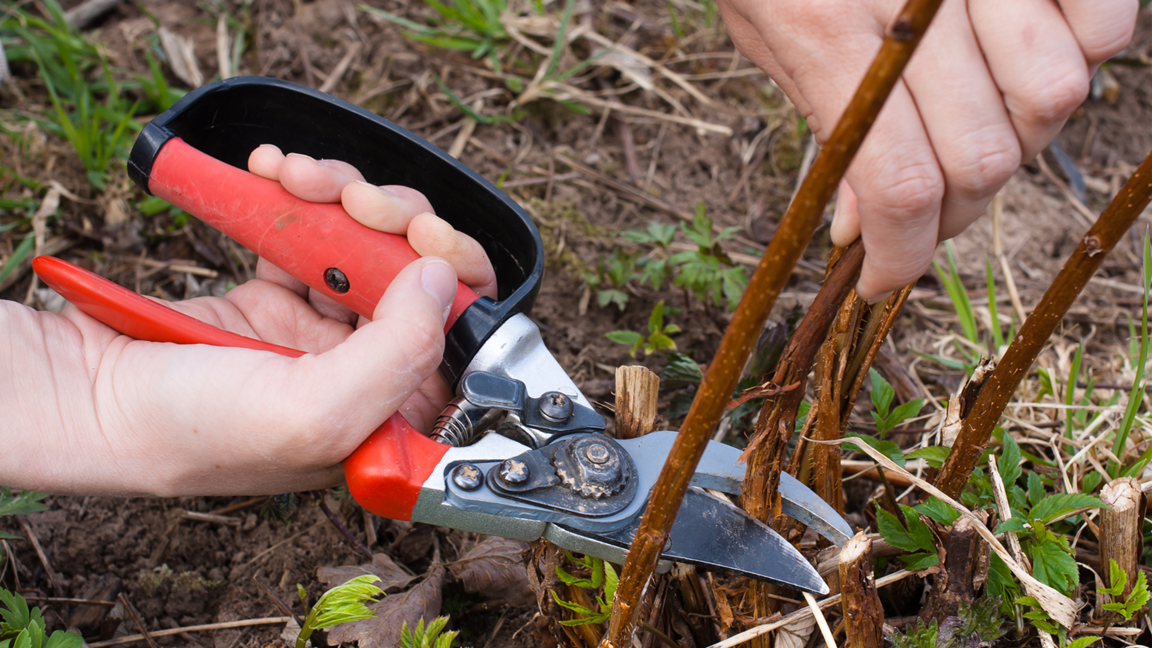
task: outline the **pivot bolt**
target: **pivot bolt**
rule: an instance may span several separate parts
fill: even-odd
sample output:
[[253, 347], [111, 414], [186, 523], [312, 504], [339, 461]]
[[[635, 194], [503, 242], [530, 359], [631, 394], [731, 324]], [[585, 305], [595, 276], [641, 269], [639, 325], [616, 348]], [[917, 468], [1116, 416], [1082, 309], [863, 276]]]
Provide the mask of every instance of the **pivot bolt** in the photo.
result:
[[566, 421], [572, 416], [574, 408], [572, 400], [566, 395], [560, 392], [547, 392], [539, 399], [538, 409], [541, 415], [546, 419], [555, 423], [561, 423]]
[[348, 278], [344, 272], [337, 268], [333, 267], [325, 270], [324, 277], [326, 285], [335, 292], [341, 294], [347, 293], [350, 289], [350, 283]]
[[596, 443], [586, 446], [584, 453], [586, 458], [591, 462], [595, 464], [601, 465], [607, 462], [610, 457], [609, 449], [603, 444]]
[[456, 486], [466, 491], [472, 491], [478, 489], [482, 482], [482, 473], [477, 467], [471, 464], [461, 464], [454, 468], [452, 472], [452, 479]]
[[513, 485], [518, 485], [523, 484], [528, 481], [530, 475], [528, 467], [525, 462], [515, 459], [507, 459], [500, 464], [498, 473], [500, 480], [506, 484]]

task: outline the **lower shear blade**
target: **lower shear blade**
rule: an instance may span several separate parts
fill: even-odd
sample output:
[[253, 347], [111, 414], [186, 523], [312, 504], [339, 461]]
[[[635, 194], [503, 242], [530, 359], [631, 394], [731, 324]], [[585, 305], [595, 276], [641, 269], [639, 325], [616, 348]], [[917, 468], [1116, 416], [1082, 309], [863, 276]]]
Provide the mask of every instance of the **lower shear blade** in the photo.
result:
[[[790, 544], [768, 526], [729, 503], [695, 488], [690, 488], [680, 508], [662, 557], [666, 559], [734, 573], [776, 583], [791, 588], [817, 594], [828, 594], [828, 587], [810, 563]], [[637, 531], [639, 518], [630, 525], [618, 531], [598, 536], [615, 544], [630, 545]]]

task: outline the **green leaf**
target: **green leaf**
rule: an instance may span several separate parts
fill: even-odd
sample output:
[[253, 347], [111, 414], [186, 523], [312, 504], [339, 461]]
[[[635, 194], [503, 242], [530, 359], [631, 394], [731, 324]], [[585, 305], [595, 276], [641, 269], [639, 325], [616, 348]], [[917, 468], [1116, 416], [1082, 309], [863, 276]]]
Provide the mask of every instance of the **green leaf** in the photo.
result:
[[633, 331], [619, 330], [610, 332], [604, 335], [610, 340], [617, 343], [632, 346], [642, 342], [645, 337], [641, 334]]
[[924, 522], [920, 520], [918, 512], [912, 507], [904, 505], [900, 505], [904, 513], [910, 535], [917, 544], [918, 548], [927, 551], [935, 552], [935, 537], [930, 529]]
[[1033, 576], [1044, 583], [1067, 595], [1079, 584], [1078, 569], [1069, 549], [1066, 545], [1066, 540], [1062, 535], [1059, 539], [1050, 532], [1046, 532], [1043, 538], [1039, 542], [1032, 544], [1031, 556], [1033, 564]]
[[648, 321], [648, 328], [650, 333], [657, 333], [662, 332], [664, 328], [663, 324], [664, 312], [664, 301], [660, 300], [653, 308]]
[[924, 552], [905, 555], [899, 558], [904, 563], [905, 567], [908, 571], [917, 571], [924, 570], [939, 564], [939, 558], [937, 553], [933, 552]]
[[871, 382], [871, 401], [876, 411], [882, 420], [889, 417], [889, 408], [895, 393], [894, 389], [875, 369], [870, 367], [869, 370], [869, 375]]
[[918, 539], [907, 530], [895, 515], [877, 505], [876, 512], [879, 532], [888, 544], [906, 551], [913, 552], [925, 550]]
[[951, 526], [962, 515], [948, 504], [934, 496], [931, 496], [925, 501], [913, 507], [915, 511], [928, 517], [945, 527]]
[[1085, 648], [1099, 640], [1101, 637], [1084, 636], [1086, 637], [1080, 637], [1066, 644], [1063, 648]]
[[1022, 460], [1020, 449], [1018, 445], [1009, 433], [1000, 430], [1003, 446], [1003, 452], [997, 463], [1003, 481], [1006, 486], [1010, 486], [1016, 483], [1022, 472], [1021, 464]]
[[1038, 520], [1046, 524], [1066, 513], [1077, 509], [1091, 507], [1107, 508], [1106, 504], [1097, 497], [1081, 493], [1070, 494], [1066, 492], [1047, 496], [1032, 508], [1028, 516], [1034, 520]]
[[1033, 471], [1027, 475], [1028, 495], [1028, 500], [1033, 504], [1037, 504], [1045, 498], [1046, 493], [1042, 479], [1037, 472]]
[[950, 452], [950, 448], [945, 446], [928, 446], [909, 452], [904, 456], [908, 459], [924, 459], [931, 467], [939, 469], [947, 458]]
[[19, 516], [47, 510], [47, 506], [40, 502], [47, 497], [47, 494], [33, 491], [22, 491], [19, 495], [13, 496], [9, 487], [0, 488], [0, 516], [18, 515]]
[[999, 523], [994, 532], [998, 534], [1008, 532], [1025, 533], [1029, 530], [1022, 518], [1017, 517], [1013, 517]]

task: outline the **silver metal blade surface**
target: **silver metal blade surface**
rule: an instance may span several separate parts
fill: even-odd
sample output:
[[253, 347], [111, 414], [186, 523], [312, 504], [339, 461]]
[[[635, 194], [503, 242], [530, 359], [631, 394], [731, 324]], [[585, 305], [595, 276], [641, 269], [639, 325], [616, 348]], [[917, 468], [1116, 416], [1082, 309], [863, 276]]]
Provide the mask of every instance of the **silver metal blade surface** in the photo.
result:
[[[770, 528], [729, 503], [695, 488], [690, 488], [680, 508], [663, 554], [663, 559], [740, 574], [817, 594], [827, 594], [828, 588], [812, 565], [789, 543]], [[639, 526], [639, 517], [635, 522], [618, 531], [607, 534], [584, 534], [615, 545], [626, 547], [631, 545]]]
[[[854, 535], [851, 527], [831, 506], [803, 484], [785, 472], [781, 476], [779, 490], [782, 502], [782, 512], [811, 528], [837, 546], [842, 546]], [[692, 486], [739, 495], [745, 472], [745, 464], [738, 462], [742, 450], [714, 441], [710, 441], [693, 477]], [[642, 457], [663, 462], [676, 436], [675, 431], [657, 431], [637, 439], [639, 445], [633, 455], [638, 462]]]

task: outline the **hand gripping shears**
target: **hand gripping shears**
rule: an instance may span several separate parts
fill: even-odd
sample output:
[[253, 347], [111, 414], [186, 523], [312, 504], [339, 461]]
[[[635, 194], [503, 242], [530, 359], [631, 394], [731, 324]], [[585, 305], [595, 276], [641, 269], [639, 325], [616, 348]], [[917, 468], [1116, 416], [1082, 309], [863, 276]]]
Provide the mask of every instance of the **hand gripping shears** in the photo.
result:
[[[662, 430], [636, 439], [618, 440], [605, 435], [605, 422], [543, 344], [538, 328], [527, 316], [542, 280], [544, 253], [539, 233], [526, 213], [496, 187], [418, 136], [349, 103], [286, 81], [249, 77], [216, 82], [192, 92], [145, 127], [129, 156], [129, 174], [139, 186], [205, 221], [310, 286], [362, 315], [369, 316], [393, 277], [418, 256], [403, 237], [373, 231], [350, 219], [339, 205], [307, 203], [291, 195], [278, 184], [243, 171], [249, 152], [264, 142], [317, 158], [340, 159], [358, 168], [370, 183], [405, 185], [424, 192], [440, 216], [481, 243], [495, 265], [500, 299], [481, 298], [461, 283], [446, 325], [446, 350], [440, 370], [458, 396], [438, 419], [432, 439], [420, 433], [397, 413], [387, 420], [343, 464], [349, 491], [362, 506], [382, 516], [528, 540], [545, 538], [564, 548], [622, 563], [676, 433]], [[744, 472], [737, 449], [711, 442], [698, 468], [663, 553], [664, 559], [744, 574], [808, 592], [826, 593], [827, 587], [814, 569], [794, 547], [769, 528], [709, 490], [738, 495]], [[33, 264], [39, 277], [82, 310], [128, 336], [153, 341], [243, 347], [296, 356], [304, 354], [214, 328], [60, 260], [41, 256]], [[801, 483], [783, 474], [780, 487], [784, 511], [838, 545], [853, 535], [845, 520]]]

